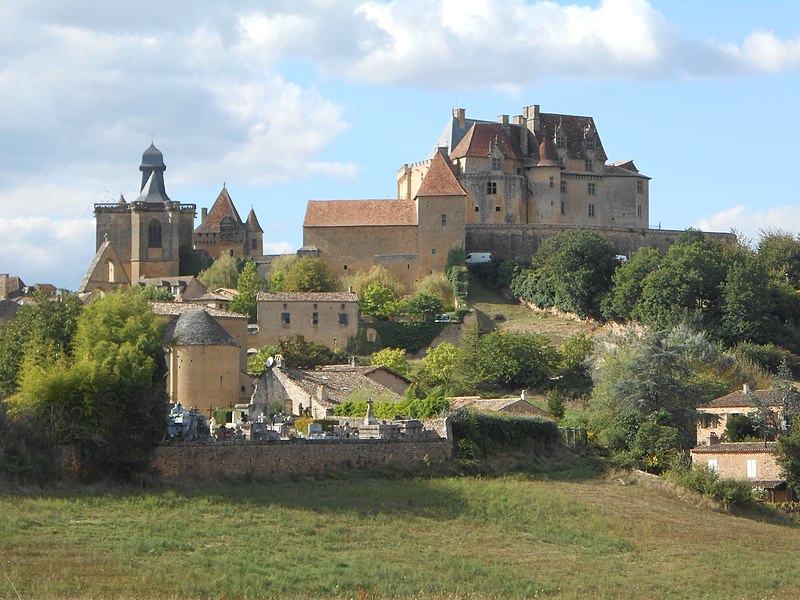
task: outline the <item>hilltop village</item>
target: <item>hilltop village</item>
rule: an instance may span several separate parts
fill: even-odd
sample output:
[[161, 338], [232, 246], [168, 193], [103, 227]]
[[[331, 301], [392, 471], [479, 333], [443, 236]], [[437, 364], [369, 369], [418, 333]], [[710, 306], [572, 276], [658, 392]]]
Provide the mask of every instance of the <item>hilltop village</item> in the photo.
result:
[[[797, 325], [793, 316], [773, 322], [771, 314], [789, 314], [796, 291], [774, 284], [771, 303], [741, 300], [733, 273], [740, 247], [732, 234], [669, 231], [649, 228], [651, 180], [631, 160], [609, 161], [594, 118], [543, 112], [537, 104], [524, 107], [520, 115], [489, 121], [468, 118], [465, 109], [455, 109], [425, 159], [403, 165], [396, 173], [397, 199], [309, 200], [303, 224], [303, 245], [293, 256], [264, 255], [264, 230], [253, 208], [243, 220], [226, 186], [196, 223], [197, 205], [169, 198], [164, 154], [152, 144], [141, 155], [139, 196], [95, 205], [95, 255], [76, 292], [83, 306], [128, 289], [148, 290], [149, 311], [168, 323], [160, 341], [164, 355], [163, 387], [170, 403], [166, 445], [156, 453], [156, 467], [165, 475], [257, 467], [272, 474], [301, 465], [310, 472], [343, 465], [404, 464], [452, 456], [454, 433], [449, 414], [457, 409], [531, 417], [551, 428], [565, 413], [561, 393], [583, 407], [590, 392], [602, 402], [603, 378], [593, 388], [588, 365], [594, 342], [582, 333], [566, 338], [558, 349], [541, 335], [502, 329], [503, 314], [481, 317], [466, 304], [470, 281], [496, 288], [537, 309], [557, 309], [586, 320], [646, 323], [655, 333], [688, 323], [701, 326], [729, 349], [743, 343], [795, 347]], [[620, 420], [602, 423], [628, 463], [663, 471], [683, 453], [722, 476], [746, 478], [775, 500], [792, 497], [773, 452], [778, 428], [755, 444], [757, 413], [789, 421], [793, 407], [766, 388], [753, 392], [748, 385], [770, 383], [760, 370], [736, 370], [720, 356], [711, 370], [729, 369], [691, 397], [691, 410], [661, 414], [674, 399], [654, 399], [649, 411], [636, 407], [634, 425]], [[56, 297], [51, 285], [26, 286], [18, 276], [0, 275], [0, 323], [10, 323], [22, 306]], [[203, 275], [226, 259], [238, 265], [238, 284], [206, 287]], [[297, 290], [285, 286], [289, 264], [315, 265], [316, 283]], [[567, 444], [586, 444], [588, 416], [563, 421]], [[735, 439], [728, 425], [752, 414], [752, 433]], [[338, 443], [335, 447], [256, 444], [291, 440]], [[689, 282], [671, 297], [665, 291], [700, 270], [703, 281]], [[547, 395], [547, 409], [531, 400], [532, 389]], [[640, 439], [652, 427], [658, 440], [674, 436], [663, 444]], [[513, 369], [505, 372], [504, 352], [516, 352]], [[424, 361], [411, 378], [407, 358]], [[228, 451], [239, 442], [252, 444], [247, 453]], [[447, 365], [447, 376], [433, 370], [436, 359]], [[758, 330], [740, 324], [761, 323]]]

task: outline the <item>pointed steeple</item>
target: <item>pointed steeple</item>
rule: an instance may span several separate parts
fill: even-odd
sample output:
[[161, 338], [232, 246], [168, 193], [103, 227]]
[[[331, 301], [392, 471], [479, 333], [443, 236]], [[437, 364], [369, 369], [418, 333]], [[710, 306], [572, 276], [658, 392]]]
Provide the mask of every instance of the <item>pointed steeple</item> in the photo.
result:
[[[166, 193], [163, 174], [166, 169], [163, 159], [162, 153], [152, 143], [144, 152], [142, 156], [142, 162], [139, 169], [142, 172], [141, 193], [137, 201], [160, 202], [171, 202]], [[150, 191], [145, 195], [145, 187], [149, 185]]]
[[248, 214], [245, 225], [246, 230], [250, 232], [254, 232], [263, 233], [263, 230], [260, 225], [255, 212], [252, 206]]
[[214, 203], [205, 220], [195, 231], [198, 233], [219, 233], [220, 225], [224, 219], [231, 223], [235, 231], [242, 232], [246, 230], [245, 226], [240, 217], [225, 186], [224, 185], [221, 191]]

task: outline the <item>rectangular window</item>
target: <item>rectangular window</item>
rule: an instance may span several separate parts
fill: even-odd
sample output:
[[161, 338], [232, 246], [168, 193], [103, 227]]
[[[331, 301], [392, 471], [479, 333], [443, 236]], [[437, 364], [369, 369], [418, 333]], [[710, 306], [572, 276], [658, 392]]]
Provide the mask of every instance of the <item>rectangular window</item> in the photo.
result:
[[251, 244], [250, 246], [252, 250], [256, 250], [257, 248], [257, 239], [253, 238], [252, 240], [251, 238]]
[[585, 170], [589, 172], [593, 171], [593, 163], [592, 159], [585, 159]]
[[289, 325], [290, 323], [290, 313], [288, 312], [285, 312], [281, 313], [281, 323], [284, 325]]
[[318, 325], [319, 323], [319, 313], [317, 312], [313, 312], [312, 315], [312, 325]]
[[562, 193], [566, 193], [567, 191], [567, 184], [566, 179], [562, 178], [560, 184], [560, 192]]
[[564, 167], [565, 165], [564, 159], [563, 157], [559, 157], [558, 159], [558, 163], [560, 167]]
[[552, 177], [549, 177], [549, 187], [552, 188], [554, 187], [554, 177], [550, 176]]
[[436, 250], [435, 248], [431, 248], [431, 254], [434, 255], [436, 254]]
[[496, 194], [497, 192], [497, 183], [495, 182], [489, 181], [491, 182], [487, 182], [487, 194], [492, 195]]
[[501, 211], [501, 207], [500, 206], [496, 206], [495, 209], [496, 212], [500, 212]]
[[595, 141], [593, 137], [590, 137], [586, 138], [586, 149], [589, 150], [594, 150], [595, 148]]
[[591, 182], [587, 184], [588, 194], [590, 196], [596, 196], [596, 184]]
[[595, 205], [593, 204], [589, 204], [588, 207], [588, 216], [590, 217], [594, 217], [595, 215]]
[[639, 180], [637, 180], [636, 183], [636, 190], [639, 194], [643, 193], [643, 181]]
[[441, 217], [441, 225], [442, 227], [446, 227], [447, 223], [447, 216], [446, 214], [442, 214]]
[[713, 471], [718, 472], [718, 464], [716, 459], [709, 459], [708, 462], [708, 468]]
[[566, 207], [565, 202], [562, 201], [560, 207], [561, 216], [566, 214]]
[[474, 208], [474, 212], [479, 212], [479, 210], [480, 210], [478, 206], [475, 206]]
[[642, 207], [641, 205], [637, 205], [637, 215], [638, 217], [642, 217]]
[[348, 314], [346, 313], [340, 313], [339, 316], [339, 324], [342, 325], [346, 326], [348, 323]]
[[494, 171], [498, 171], [502, 170], [502, 159], [500, 158], [493, 158], [491, 159], [492, 165], [492, 170]]
[[750, 479], [755, 479], [757, 476], [757, 461], [754, 459], [747, 459], [747, 477]]

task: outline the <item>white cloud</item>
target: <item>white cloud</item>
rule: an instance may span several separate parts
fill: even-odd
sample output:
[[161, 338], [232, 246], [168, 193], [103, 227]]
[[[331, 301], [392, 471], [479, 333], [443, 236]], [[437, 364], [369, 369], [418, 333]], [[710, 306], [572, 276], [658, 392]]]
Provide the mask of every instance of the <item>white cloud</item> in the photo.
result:
[[21, 276], [27, 284], [40, 283], [52, 283], [58, 287], [76, 289], [87, 269], [94, 253], [94, 232], [95, 226], [93, 220], [77, 218], [71, 219], [54, 219], [47, 217], [15, 217], [13, 218], [0, 218], [0, 264], [5, 272], [13, 270], [13, 274]]
[[263, 250], [265, 254], [293, 254], [297, 249], [288, 242], [284, 241], [274, 242], [264, 244]]
[[788, 70], [796, 70], [800, 68], [800, 38], [789, 40], [778, 39], [772, 32], [757, 31], [747, 37], [741, 47], [731, 46], [725, 48], [735, 57], [752, 66], [753, 70], [774, 72]]
[[763, 210], [754, 210], [748, 207], [739, 205], [731, 208], [726, 209], [708, 217], [699, 219], [693, 226], [704, 231], [727, 231], [734, 230], [743, 234], [746, 238], [757, 241], [762, 231], [777, 230], [786, 231], [795, 235], [800, 231], [800, 206], [781, 206]]

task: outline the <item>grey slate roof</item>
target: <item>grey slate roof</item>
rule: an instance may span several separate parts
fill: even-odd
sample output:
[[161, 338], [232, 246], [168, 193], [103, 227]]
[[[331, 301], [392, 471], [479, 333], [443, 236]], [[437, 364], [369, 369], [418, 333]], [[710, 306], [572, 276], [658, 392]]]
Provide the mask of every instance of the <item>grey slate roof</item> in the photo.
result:
[[177, 346], [208, 345], [223, 346], [221, 345], [238, 346], [240, 345], [205, 310], [192, 310], [183, 313], [174, 321], [168, 325], [165, 335], [168, 344]]

